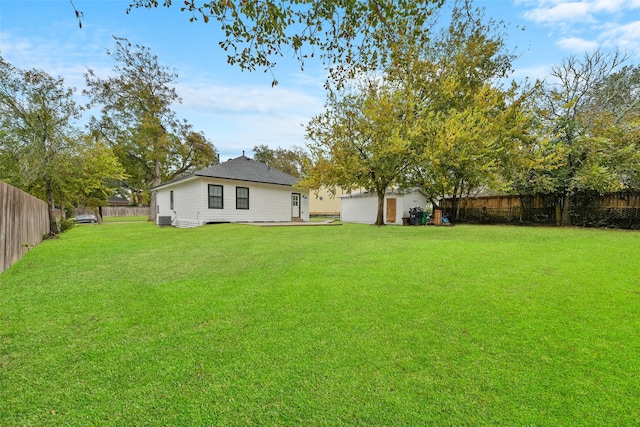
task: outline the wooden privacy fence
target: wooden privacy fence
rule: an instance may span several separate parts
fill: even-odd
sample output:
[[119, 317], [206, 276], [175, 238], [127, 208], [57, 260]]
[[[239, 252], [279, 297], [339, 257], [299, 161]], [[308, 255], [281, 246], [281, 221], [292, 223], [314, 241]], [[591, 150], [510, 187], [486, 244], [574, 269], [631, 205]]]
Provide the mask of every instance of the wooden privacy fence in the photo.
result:
[[1, 181], [0, 184], [0, 273], [6, 270], [17, 261], [33, 247], [40, 244], [49, 231], [49, 218], [47, 204], [43, 201]]
[[[552, 195], [519, 196], [515, 195], [497, 195], [493, 196], [463, 197], [459, 200], [458, 205], [459, 212], [458, 221], [467, 222], [507, 223], [514, 222], [548, 224], [555, 224], [555, 205], [558, 201], [556, 197]], [[573, 225], [584, 226], [628, 228], [640, 228], [640, 193], [628, 192], [601, 195], [592, 193], [580, 193], [571, 197], [571, 216]], [[453, 211], [451, 199], [446, 199], [441, 202], [443, 208], [451, 218], [456, 218], [456, 212]]]
[[[126, 206], [106, 206], [101, 208], [101, 213], [102, 217], [127, 216], [148, 216], [150, 207]], [[73, 210], [74, 215], [88, 214], [92, 214], [95, 212], [89, 208], [77, 208]]]

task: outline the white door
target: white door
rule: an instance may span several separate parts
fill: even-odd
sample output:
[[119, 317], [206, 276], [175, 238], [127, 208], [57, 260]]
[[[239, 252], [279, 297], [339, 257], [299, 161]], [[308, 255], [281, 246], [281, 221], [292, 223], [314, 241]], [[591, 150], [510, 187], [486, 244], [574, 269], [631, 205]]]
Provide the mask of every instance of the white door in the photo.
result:
[[292, 212], [291, 214], [292, 218], [300, 218], [300, 194], [298, 193], [292, 193]]

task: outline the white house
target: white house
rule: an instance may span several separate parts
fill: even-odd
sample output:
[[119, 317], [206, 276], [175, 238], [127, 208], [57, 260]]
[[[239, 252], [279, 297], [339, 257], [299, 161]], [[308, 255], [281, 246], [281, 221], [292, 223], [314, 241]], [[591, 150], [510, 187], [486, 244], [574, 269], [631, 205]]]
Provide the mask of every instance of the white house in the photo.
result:
[[162, 184], [153, 189], [156, 193], [157, 225], [173, 225], [179, 227], [194, 227], [209, 223], [240, 222], [284, 222], [309, 220], [309, 191], [294, 188], [299, 179], [243, 156], [207, 168]]
[[[419, 189], [411, 189], [406, 191], [392, 190], [388, 190], [384, 199], [384, 210], [383, 212], [385, 224], [403, 224], [402, 217], [409, 217], [409, 209], [419, 207], [423, 209], [428, 208], [427, 203], [427, 197], [425, 193]], [[364, 192], [347, 195], [340, 196], [341, 204], [341, 221], [366, 224], [374, 224], [376, 220], [378, 203], [378, 198], [376, 192]]]

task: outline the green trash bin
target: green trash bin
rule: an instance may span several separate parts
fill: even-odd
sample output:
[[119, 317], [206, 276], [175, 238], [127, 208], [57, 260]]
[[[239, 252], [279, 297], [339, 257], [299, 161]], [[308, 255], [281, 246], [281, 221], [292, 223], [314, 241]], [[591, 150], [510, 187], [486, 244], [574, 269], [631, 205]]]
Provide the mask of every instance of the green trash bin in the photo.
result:
[[427, 211], [424, 211], [422, 214], [421, 220], [420, 224], [422, 225], [426, 225], [427, 220], [428, 216], [429, 215]]

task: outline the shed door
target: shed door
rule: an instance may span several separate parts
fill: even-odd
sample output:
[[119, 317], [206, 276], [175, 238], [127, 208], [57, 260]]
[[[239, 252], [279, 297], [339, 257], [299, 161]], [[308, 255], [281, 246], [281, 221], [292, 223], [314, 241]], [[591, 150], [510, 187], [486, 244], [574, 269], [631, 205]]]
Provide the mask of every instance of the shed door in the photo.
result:
[[387, 201], [386, 217], [386, 221], [391, 223], [395, 222], [396, 216], [396, 199], [394, 198], [388, 198]]
[[292, 218], [300, 218], [300, 194], [298, 193], [292, 193], [292, 210], [291, 214]]

